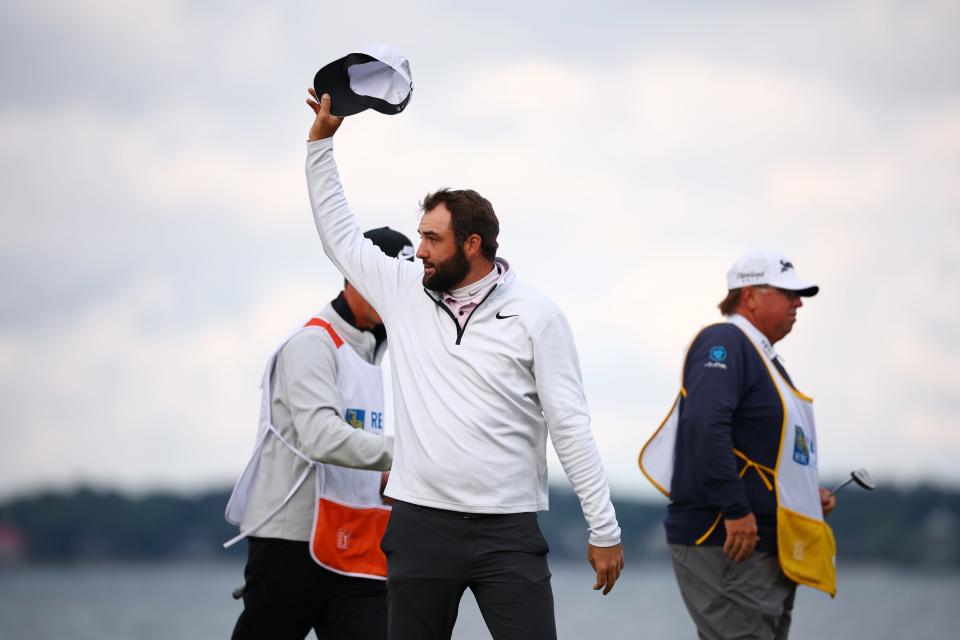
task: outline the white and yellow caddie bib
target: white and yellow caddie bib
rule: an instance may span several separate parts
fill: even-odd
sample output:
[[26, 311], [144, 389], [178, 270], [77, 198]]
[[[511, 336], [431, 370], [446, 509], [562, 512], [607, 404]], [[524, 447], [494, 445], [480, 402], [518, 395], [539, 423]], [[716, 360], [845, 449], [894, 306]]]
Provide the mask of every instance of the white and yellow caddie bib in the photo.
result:
[[267, 364], [262, 383], [260, 422], [255, 449], [228, 502], [225, 515], [229, 522], [238, 525], [242, 522], [249, 495], [256, 479], [265, 442], [270, 437], [277, 437], [291, 453], [308, 464], [282, 501], [266, 516], [223, 545], [228, 547], [254, 533], [281, 510], [312, 473], [315, 486], [315, 509], [309, 549], [313, 559], [325, 568], [344, 575], [386, 580], [386, 559], [379, 546], [389, 518], [390, 507], [383, 504], [380, 493], [381, 471], [354, 469], [321, 463], [310, 458], [282, 436], [272, 423], [272, 378], [277, 357], [287, 342], [302, 330], [325, 330], [337, 348], [338, 368], [338, 385], [344, 405], [341, 409], [345, 420], [356, 428], [381, 434], [384, 396], [380, 368], [365, 361], [340, 337], [326, 320], [315, 316], [281, 343]]
[[[793, 581], [824, 591], [832, 596], [836, 594], [835, 542], [831, 528], [824, 520], [819, 494], [820, 486], [817, 465], [817, 441], [812, 404], [813, 400], [796, 389], [780, 374], [773, 362], [775, 353], [767, 338], [745, 318], [735, 314], [728, 321], [741, 329], [759, 353], [777, 390], [783, 410], [779, 451], [775, 468], [759, 465], [734, 448], [734, 454], [745, 462], [740, 474], [742, 478], [751, 468], [756, 471], [768, 489], [776, 491], [777, 505], [777, 540], [779, 563], [784, 574]], [[669, 498], [679, 417], [679, 400], [687, 392], [682, 388], [667, 416], [639, 453], [639, 465], [642, 472], [659, 491]], [[695, 543], [700, 544], [708, 538], [723, 517], [719, 513], [717, 520]]]

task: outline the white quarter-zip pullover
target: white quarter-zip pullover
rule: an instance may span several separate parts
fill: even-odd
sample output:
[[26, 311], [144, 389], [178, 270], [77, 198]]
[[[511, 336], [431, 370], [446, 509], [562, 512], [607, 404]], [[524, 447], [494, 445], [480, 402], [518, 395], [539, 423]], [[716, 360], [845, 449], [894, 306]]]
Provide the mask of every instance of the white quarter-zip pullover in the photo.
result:
[[396, 433], [393, 466], [386, 494], [398, 500], [435, 508], [476, 513], [514, 513], [548, 509], [546, 440], [548, 434], [581, 504], [594, 546], [614, 546], [621, 538], [601, 460], [590, 427], [590, 419], [571, 330], [561, 310], [543, 294], [519, 282], [507, 262], [497, 259], [504, 276], [461, 324], [438, 295], [422, 287], [423, 265], [389, 258], [363, 236], [345, 198], [333, 155], [332, 138], [308, 143], [306, 171], [314, 218], [325, 251], [347, 280], [372, 304], [383, 320], [390, 338]]

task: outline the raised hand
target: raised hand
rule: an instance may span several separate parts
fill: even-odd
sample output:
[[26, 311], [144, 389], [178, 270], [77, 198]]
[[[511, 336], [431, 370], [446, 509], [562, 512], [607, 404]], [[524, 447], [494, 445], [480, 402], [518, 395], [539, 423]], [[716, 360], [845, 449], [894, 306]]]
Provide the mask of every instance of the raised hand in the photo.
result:
[[313, 87], [307, 90], [311, 97], [306, 99], [307, 105], [312, 109], [315, 114], [315, 118], [310, 130], [308, 138], [311, 142], [331, 137], [335, 134], [343, 121], [343, 117], [335, 116], [330, 113], [331, 99], [329, 94], [323, 94], [319, 99]]

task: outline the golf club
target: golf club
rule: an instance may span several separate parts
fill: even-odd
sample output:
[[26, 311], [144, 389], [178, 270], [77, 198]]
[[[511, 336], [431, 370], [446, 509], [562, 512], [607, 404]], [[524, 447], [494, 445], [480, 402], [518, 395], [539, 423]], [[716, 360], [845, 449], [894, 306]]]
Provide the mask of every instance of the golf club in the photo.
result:
[[876, 488], [876, 484], [865, 468], [860, 468], [852, 471], [849, 479], [839, 485], [829, 493], [831, 496], [835, 495], [843, 488], [853, 482], [854, 482], [865, 490], [871, 491]]

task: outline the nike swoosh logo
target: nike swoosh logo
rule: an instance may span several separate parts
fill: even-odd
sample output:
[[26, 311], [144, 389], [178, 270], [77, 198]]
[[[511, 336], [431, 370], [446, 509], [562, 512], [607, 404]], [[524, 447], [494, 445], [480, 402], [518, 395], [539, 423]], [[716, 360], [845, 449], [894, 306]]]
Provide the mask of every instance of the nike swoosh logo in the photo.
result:
[[498, 311], [495, 317], [498, 319], [506, 319], [516, 317], [518, 317], [518, 314], [504, 316], [499, 313]]

